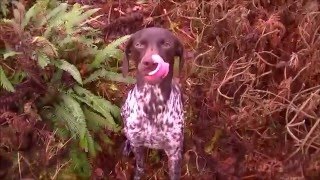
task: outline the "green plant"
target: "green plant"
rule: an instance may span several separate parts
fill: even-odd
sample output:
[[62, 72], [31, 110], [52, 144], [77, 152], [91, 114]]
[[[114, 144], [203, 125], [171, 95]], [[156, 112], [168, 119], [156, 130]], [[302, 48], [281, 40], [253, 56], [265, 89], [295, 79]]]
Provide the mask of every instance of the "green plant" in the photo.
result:
[[0, 65], [0, 83], [2, 87], [8, 91], [13, 92], [15, 91], [13, 86], [12, 84], [7, 77], [2, 67]]
[[[57, 134], [62, 138], [66, 140], [70, 137], [77, 141], [72, 141], [73, 146], [70, 155], [81, 151], [87, 153], [92, 157], [96, 157], [97, 151], [101, 151], [100, 143], [95, 139], [95, 135], [103, 133], [104, 129], [116, 133], [120, 131], [120, 111], [118, 107], [102, 97], [96, 95], [82, 85], [98, 80], [100, 78], [107, 78], [113, 81], [132, 83], [133, 79], [129, 77], [124, 78], [116, 72], [118, 67], [110, 64], [111, 61], [118, 61], [123, 57], [123, 52], [117, 47], [126, 40], [129, 36], [122, 37], [103, 48], [99, 48], [103, 45], [99, 30], [92, 28], [88, 24], [100, 17], [95, 13], [100, 9], [91, 9], [87, 6], [82, 6], [75, 4], [71, 6], [65, 3], [59, 3], [58, 1], [38, 0], [30, 9], [26, 11], [24, 6], [18, 2], [12, 2], [15, 6], [13, 19], [2, 19], [0, 22], [0, 39], [5, 44], [5, 48], [0, 59], [0, 85], [6, 90], [15, 93], [14, 85], [26, 80], [30, 79], [48, 88], [44, 95], [40, 95], [37, 102], [38, 109], [45, 119], [52, 123], [57, 130]], [[75, 172], [84, 167], [80, 166], [88, 163], [82, 162], [89, 159], [84, 158], [72, 158], [71, 166], [77, 164], [75, 167]], [[82, 76], [77, 67], [81, 64], [86, 64], [89, 68], [88, 72], [88, 77]], [[21, 71], [14, 68], [16, 64], [20, 67]], [[69, 75], [76, 81], [69, 79], [65, 80]], [[90, 176], [90, 171], [85, 171], [87, 176]], [[22, 71], [26, 76], [21, 76]], [[45, 110], [46, 114], [41, 112]], [[74, 161], [81, 161], [82, 163]]]
[[9, 11], [8, 7], [9, 3], [9, 1], [7, 0], [2, 0], [0, 3], [0, 18], [1, 16], [6, 17]]

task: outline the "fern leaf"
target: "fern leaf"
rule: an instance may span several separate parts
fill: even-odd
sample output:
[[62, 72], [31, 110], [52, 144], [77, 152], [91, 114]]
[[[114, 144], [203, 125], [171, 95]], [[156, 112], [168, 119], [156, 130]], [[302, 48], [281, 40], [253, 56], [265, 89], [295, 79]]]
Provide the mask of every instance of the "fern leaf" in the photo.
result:
[[65, 141], [66, 141], [70, 138], [71, 134], [70, 130], [68, 128], [65, 124], [65, 123], [62, 118], [58, 116], [56, 110], [57, 112], [57, 109], [53, 109], [54, 111], [49, 110], [49, 107], [48, 109], [44, 109], [42, 112], [44, 118], [49, 119], [53, 122], [54, 128], [56, 129], [55, 131], [58, 136]]
[[[65, 17], [64, 17], [67, 12], [66, 11], [66, 10], [61, 9], [63, 10], [57, 11], [57, 13], [56, 14], [52, 16], [49, 21], [44, 23], [47, 23], [46, 31], [44, 33], [44, 37], [49, 37], [51, 34], [52, 29], [54, 29], [56, 27], [60, 27], [65, 21]], [[47, 21], [46, 19], [43, 20]]]
[[131, 77], [127, 76], [129, 77], [124, 78], [122, 74], [116, 73], [117, 72], [107, 71], [108, 70], [101, 68], [103, 69], [99, 69], [92, 73], [88, 78], [83, 81], [84, 83], [84, 84], [92, 82], [101, 78], [106, 78], [106, 79], [118, 82], [121, 82], [130, 84], [134, 84], [136, 82], [135, 78]]
[[103, 117], [97, 113], [93, 111], [88, 108], [84, 107], [83, 109], [85, 117], [86, 117], [87, 121], [88, 130], [89, 129], [95, 131], [97, 131], [101, 129], [102, 128], [108, 128], [110, 130], [116, 131], [116, 132], [121, 129], [116, 128], [115, 130], [114, 126], [111, 125], [109, 121], [108, 121]]
[[4, 19], [0, 19], [0, 22], [6, 24], [10, 24], [11, 25], [15, 23], [12, 19], [8, 19], [2, 18]]
[[112, 129], [114, 131], [118, 131], [118, 124], [114, 121], [114, 117], [118, 119], [120, 118], [120, 110], [118, 106], [113, 105], [108, 101], [100, 97], [93, 94], [89, 91], [79, 86], [75, 86], [73, 89], [77, 95], [73, 97], [84, 103], [100, 114], [104, 117], [108, 124], [108, 127]]
[[[98, 19], [104, 15], [97, 15], [97, 16], [90, 18], [87, 20], [81, 23], [79, 26], [84, 26], [84, 25], [97, 20]], [[99, 9], [98, 8], [98, 10], [99, 10]]]
[[97, 46], [95, 45], [95, 41], [92, 39], [87, 38], [83, 36], [77, 37], [67, 35], [63, 40], [59, 41], [59, 45], [62, 50], [63, 48], [63, 47], [70, 43], [74, 43], [74, 42], [82, 44], [88, 47], [86, 51], [80, 53], [88, 54], [92, 55], [96, 53]]
[[85, 118], [79, 103], [70, 96], [66, 95], [67, 94], [62, 94], [61, 96], [63, 100], [63, 102], [59, 105], [55, 105], [55, 113], [57, 117], [57, 119], [59, 119], [63, 120], [66, 124], [73, 137], [79, 138], [79, 144], [81, 148], [88, 152], [90, 144], [89, 144], [88, 140], [86, 123]]
[[23, 20], [22, 21], [22, 29], [29, 24], [30, 20], [36, 16], [42, 11], [45, 11], [47, 5], [49, 1], [47, 0], [43, 0], [45, 1], [38, 1], [30, 8], [29, 9], [26, 13]]
[[94, 140], [89, 132], [90, 131], [87, 131], [86, 136], [88, 147], [88, 151], [91, 157], [95, 157], [97, 153], [97, 151], [95, 147], [95, 143]]
[[21, 52], [11, 51], [12, 50], [8, 51], [3, 54], [3, 58], [6, 59], [9, 57], [12, 57], [16, 55], [23, 54]]
[[78, 124], [77, 124], [75, 119], [67, 108], [63, 105], [56, 105], [54, 106], [55, 110], [55, 113], [58, 119], [66, 123], [66, 126], [70, 132], [72, 136], [72, 137], [79, 138], [80, 138], [80, 132], [79, 134], [80, 128]]
[[70, 112], [70, 110], [66, 107], [63, 105], [56, 105], [54, 106], [55, 110], [55, 113], [58, 119], [65, 122], [66, 124], [66, 125], [73, 136], [78, 137], [79, 137], [79, 135], [78, 133], [80, 128], [79, 128], [77, 123], [76, 123], [74, 118]]
[[86, 129], [86, 124], [85, 117], [79, 103], [73, 98], [71, 96], [64, 94], [61, 95], [61, 96], [65, 105], [70, 111], [70, 112], [76, 121], [79, 127], [79, 131], [78, 133], [80, 137], [80, 139], [83, 139], [85, 135]]
[[0, 3], [0, 9], [3, 15], [6, 16], [7, 16], [7, 15], [9, 12], [8, 6], [9, 4], [8, 0], [2, 0]]
[[20, 71], [16, 71], [13, 75], [14, 76], [10, 77], [10, 82], [13, 84], [17, 84], [21, 83], [26, 76], [27, 76], [25, 72], [22, 70], [18, 70]]
[[95, 140], [94, 143], [95, 150], [101, 152], [102, 150], [102, 148]]
[[115, 49], [116, 48], [123, 43], [129, 38], [132, 36], [130, 35], [126, 35], [124, 36], [123, 36], [110, 43], [107, 47], [111, 49]]
[[77, 3], [75, 3], [72, 7], [72, 9], [65, 14], [64, 17], [64, 18], [66, 22], [65, 21], [66, 25], [65, 23], [66, 28], [72, 28], [75, 20], [76, 19], [80, 16], [84, 7], [83, 5], [81, 8], [81, 5]]
[[79, 71], [73, 64], [71, 64], [68, 62], [64, 60], [60, 60], [54, 63], [56, 66], [57, 67], [69, 73], [70, 73], [70, 74], [79, 84], [83, 84], [80, 72]]
[[91, 174], [91, 170], [92, 168], [88, 160], [86, 153], [85, 153], [81, 151], [76, 147], [73, 147], [70, 152], [71, 165], [71, 169], [78, 175], [84, 179], [90, 179]]
[[54, 72], [54, 75], [53, 73], [52, 77], [50, 81], [51, 84], [60, 84], [61, 83], [61, 79], [63, 74], [63, 70], [59, 69], [56, 70], [58, 71]]
[[[90, 92], [90, 91], [83, 88], [79, 86], [76, 86], [73, 88], [78, 95], [78, 96], [82, 97], [88, 101], [90, 105], [86, 104], [89, 106], [93, 106], [93, 109], [100, 113], [104, 115], [104, 113], [101, 113], [106, 111], [97, 111], [97, 109], [102, 109], [109, 110], [113, 116], [117, 118], [120, 117], [120, 108], [115, 105], [111, 104], [111, 102], [99, 96], [97, 96]], [[99, 107], [99, 108], [96, 109], [95, 107]], [[100, 108], [99, 105], [100, 105], [101, 105]], [[97, 105], [98, 105], [98, 106], [94, 106]], [[107, 117], [106, 115], [105, 117]]]
[[91, 9], [86, 11], [76, 18], [74, 19], [72, 19], [71, 24], [73, 26], [80, 26], [83, 21], [84, 23], [84, 21], [89, 19], [93, 14], [100, 10], [100, 8], [93, 8], [95, 9]]
[[80, 148], [84, 150], [86, 152], [88, 152], [88, 139], [86, 135], [86, 133], [84, 137], [85, 138], [83, 138], [79, 140], [79, 144]]
[[49, 12], [45, 17], [46, 18], [43, 18], [40, 24], [42, 26], [50, 20], [51, 20], [51, 18], [55, 17], [62, 13], [63, 15], [66, 11], [68, 6], [67, 3], [61, 3], [60, 5]]
[[5, 89], [10, 92], [15, 92], [15, 90], [12, 84], [7, 77], [2, 67], [0, 65], [0, 85]]
[[46, 67], [50, 62], [50, 60], [46, 54], [42, 53], [37, 53], [38, 59], [38, 63], [39, 65], [42, 69]]
[[121, 50], [117, 49], [107, 48], [108, 49], [98, 50], [96, 55], [95, 58], [94, 62], [91, 65], [90, 63], [90, 68], [96, 68], [100, 67], [102, 63], [110, 59], [110, 58], [114, 58], [119, 60], [120, 59], [123, 57], [123, 52]]
[[67, 128], [63, 127], [59, 127], [56, 129], [56, 133], [61, 139], [66, 140], [70, 137], [70, 132]]
[[100, 133], [99, 135], [101, 139], [105, 144], [110, 145], [114, 145], [115, 143], [109, 138], [111, 137], [109, 137], [105, 134], [104, 133]]
[[91, 68], [95, 68], [99, 67], [102, 62], [104, 62], [105, 59], [109, 59], [111, 57], [119, 57], [122, 52], [118, 49], [116, 49], [119, 45], [125, 42], [130, 36], [131, 35], [126, 35], [112, 42], [103, 49], [98, 51], [97, 55], [96, 55], [94, 60], [90, 65]]
[[80, 6], [80, 4], [76, 4], [78, 3], [74, 4], [71, 10], [72, 11], [67, 12], [64, 17], [66, 21], [65, 25], [66, 31], [69, 35], [73, 34], [74, 32], [74, 31], [73, 27], [78, 26], [80, 26], [82, 22], [86, 20], [100, 9], [97, 8], [88, 10], [84, 12], [84, 9], [88, 6]]

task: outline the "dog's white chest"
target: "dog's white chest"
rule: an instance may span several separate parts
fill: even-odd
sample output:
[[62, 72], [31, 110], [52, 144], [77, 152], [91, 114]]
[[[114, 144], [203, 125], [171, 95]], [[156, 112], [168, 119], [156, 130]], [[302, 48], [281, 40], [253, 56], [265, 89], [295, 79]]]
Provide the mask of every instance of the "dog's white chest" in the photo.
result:
[[168, 146], [179, 146], [183, 137], [183, 109], [181, 99], [181, 95], [177, 85], [173, 85], [169, 98], [165, 103], [159, 87], [157, 86], [145, 85], [143, 89], [138, 90], [137, 86], [129, 92], [127, 99], [124, 105], [123, 105], [121, 114], [124, 120], [124, 131], [132, 146], [146, 146], [150, 148], [162, 149]]

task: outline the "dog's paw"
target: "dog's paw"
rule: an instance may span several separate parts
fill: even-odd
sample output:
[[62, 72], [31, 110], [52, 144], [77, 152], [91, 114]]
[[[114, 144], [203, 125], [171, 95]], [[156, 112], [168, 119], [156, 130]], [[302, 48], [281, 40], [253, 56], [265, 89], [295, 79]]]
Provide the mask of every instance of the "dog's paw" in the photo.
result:
[[127, 140], [126, 139], [123, 150], [123, 155], [127, 157], [129, 156], [132, 150], [131, 149], [130, 142], [131, 141]]

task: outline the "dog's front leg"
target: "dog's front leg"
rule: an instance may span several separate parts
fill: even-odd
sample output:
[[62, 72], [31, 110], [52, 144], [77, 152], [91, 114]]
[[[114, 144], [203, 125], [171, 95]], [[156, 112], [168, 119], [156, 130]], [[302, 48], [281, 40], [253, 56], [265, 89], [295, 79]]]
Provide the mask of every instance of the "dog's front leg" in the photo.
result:
[[135, 169], [134, 180], [140, 180], [142, 176], [144, 173], [144, 156], [145, 150], [144, 152], [145, 148], [141, 146], [139, 147], [133, 147], [132, 149], [135, 157], [136, 163]]
[[166, 150], [166, 153], [168, 157], [168, 164], [170, 180], [179, 180], [181, 175], [181, 171], [182, 151], [180, 147], [177, 148], [168, 150]]

